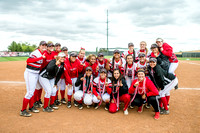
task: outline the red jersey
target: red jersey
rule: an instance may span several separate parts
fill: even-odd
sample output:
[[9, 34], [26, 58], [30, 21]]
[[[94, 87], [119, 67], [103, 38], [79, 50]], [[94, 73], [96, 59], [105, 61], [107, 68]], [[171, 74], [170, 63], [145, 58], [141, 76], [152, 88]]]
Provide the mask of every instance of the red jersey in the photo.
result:
[[44, 54], [46, 58], [44, 60], [43, 58], [43, 63], [41, 67], [41, 70], [47, 66], [50, 61], [54, 59], [54, 56], [53, 58], [51, 51], [49, 54], [49, 52], [45, 50], [44, 53]]
[[78, 73], [80, 73], [83, 69], [83, 65], [81, 65], [79, 61], [76, 59], [75, 62], [71, 62], [67, 59], [66, 61], [65, 59], [65, 64], [68, 70], [68, 75], [69, 73], [70, 78], [77, 78], [78, 77]]
[[61, 50], [57, 52], [58, 51], [52, 51], [52, 55], [55, 59], [55, 55], [56, 57], [60, 51], [61, 52]]
[[[157, 89], [151, 80], [147, 77], [145, 77], [146, 79], [145, 78], [146, 82], [144, 88], [143, 87], [143, 82], [145, 81], [139, 82], [138, 89], [136, 93], [141, 95], [146, 94], [147, 97], [151, 96], [155, 96], [159, 95], [159, 93]], [[134, 93], [136, 88], [135, 89], [134, 85], [138, 80], [139, 79], [135, 79], [132, 83], [130, 88], [129, 89], [129, 94], [133, 94]]]
[[169, 58], [169, 62], [172, 63], [177, 63], [178, 61], [177, 57], [176, 56], [173, 52], [173, 48], [169, 45], [167, 43], [163, 43], [162, 47], [163, 49], [162, 53]]

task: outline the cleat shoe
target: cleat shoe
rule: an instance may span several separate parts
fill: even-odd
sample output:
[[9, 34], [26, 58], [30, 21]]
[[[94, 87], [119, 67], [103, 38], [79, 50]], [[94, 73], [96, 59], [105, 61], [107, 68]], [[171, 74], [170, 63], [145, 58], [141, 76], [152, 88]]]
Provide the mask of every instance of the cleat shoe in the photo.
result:
[[91, 105], [87, 105], [88, 110], [90, 107], [91, 109]]
[[39, 101], [37, 101], [33, 104], [35, 108], [40, 108], [40, 106], [38, 102]]
[[143, 105], [139, 107], [138, 106], [138, 111], [136, 112], [141, 113], [143, 112]]
[[149, 109], [150, 108], [150, 104], [146, 103], [145, 106], [145, 108]]
[[109, 108], [109, 103], [106, 103], [105, 108], [106, 112]]
[[66, 104], [66, 101], [64, 97], [61, 101], [62, 104]]
[[169, 110], [169, 103], [167, 106]]
[[178, 88], [178, 83], [175, 87], [175, 90], [179, 89]]
[[134, 106], [130, 105], [129, 107], [130, 109], [134, 109]]
[[34, 106], [31, 108], [29, 108], [29, 112], [38, 113], [39, 113], [39, 109], [38, 111]]
[[58, 107], [54, 104], [53, 104], [49, 106], [52, 107], [50, 108], [57, 110], [60, 108]]
[[159, 117], [160, 113], [161, 112], [155, 112], [155, 114], [154, 119], [157, 120], [158, 120], [160, 116]]
[[94, 106], [95, 109], [98, 109], [99, 108], [98, 103], [95, 103]]
[[166, 109], [162, 110], [161, 109], [160, 114], [164, 115], [168, 115], [170, 113], [169, 110], [164, 110]]
[[41, 98], [38, 102], [39, 106], [39, 108], [43, 107], [43, 102], [42, 104]]
[[67, 106], [67, 108], [71, 108], [71, 101], [68, 101]]
[[78, 103], [75, 99], [74, 101], [74, 106], [77, 107], [78, 107]]
[[79, 104], [78, 107], [81, 111], [83, 109], [83, 105], [81, 104]]
[[54, 103], [56, 104], [54, 105], [61, 105], [61, 103], [57, 98]]
[[124, 115], [128, 115], [128, 110], [127, 108], [124, 112]]
[[51, 107], [47, 107], [43, 109], [43, 112], [53, 112], [54, 111]]
[[33, 115], [29, 113], [28, 113], [25, 109], [24, 111], [20, 111], [20, 116], [29, 117]]

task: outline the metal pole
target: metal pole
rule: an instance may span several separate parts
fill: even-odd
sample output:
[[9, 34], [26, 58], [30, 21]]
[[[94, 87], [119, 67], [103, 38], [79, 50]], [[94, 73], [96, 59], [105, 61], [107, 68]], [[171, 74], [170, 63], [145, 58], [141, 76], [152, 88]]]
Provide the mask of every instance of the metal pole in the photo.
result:
[[107, 56], [108, 54], [108, 8], [107, 10]]

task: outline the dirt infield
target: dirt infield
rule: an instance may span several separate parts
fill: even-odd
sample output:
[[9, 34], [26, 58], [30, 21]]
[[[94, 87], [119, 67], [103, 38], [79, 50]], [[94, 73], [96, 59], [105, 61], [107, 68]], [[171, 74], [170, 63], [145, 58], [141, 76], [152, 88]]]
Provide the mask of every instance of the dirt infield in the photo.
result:
[[[70, 110], [65, 105], [61, 105], [59, 109], [52, 113], [44, 113], [40, 108], [40, 113], [36, 114], [29, 118], [20, 117], [19, 114], [22, 104], [22, 100], [26, 92], [25, 84], [21, 83], [17, 84], [0, 83], [0, 108], [1, 106], [0, 115], [0, 133], [9, 132], [22, 132], [26, 133], [37, 132], [48, 132], [52, 133], [57, 132], [82, 132], [121, 132], [125, 133], [132, 132], [186, 132], [184, 133], [193, 132], [200, 132], [200, 104], [199, 100], [200, 90], [184, 90], [180, 89], [171, 91], [170, 108], [170, 115], [166, 116], [161, 116], [159, 120], [154, 120], [153, 117], [154, 113], [152, 108], [150, 109], [144, 109], [144, 112], [140, 114], [137, 112], [137, 108], [133, 109], [129, 109], [129, 115], [124, 117], [122, 109], [115, 114], [111, 114], [105, 111], [103, 107], [101, 107], [97, 110], [93, 109], [87, 109], [84, 106], [84, 110], [79, 110], [73, 106]], [[200, 62], [196, 61], [180, 61], [178, 69], [176, 72], [179, 80], [179, 88], [200, 88]], [[25, 69], [25, 61], [18, 61], [14, 62], [0, 62], [0, 81], [20, 81], [24, 82], [23, 74]]]

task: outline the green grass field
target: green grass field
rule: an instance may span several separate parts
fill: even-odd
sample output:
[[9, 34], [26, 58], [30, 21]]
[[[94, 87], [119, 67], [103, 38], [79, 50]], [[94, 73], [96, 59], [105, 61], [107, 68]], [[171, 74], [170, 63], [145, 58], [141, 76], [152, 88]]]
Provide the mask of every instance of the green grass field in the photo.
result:
[[[24, 61], [29, 57], [0, 57], [0, 62], [13, 61]], [[200, 61], [200, 58], [178, 58], [178, 60], [189, 60], [196, 61]], [[105, 56], [105, 58], [109, 58], [109, 59], [113, 56]]]

